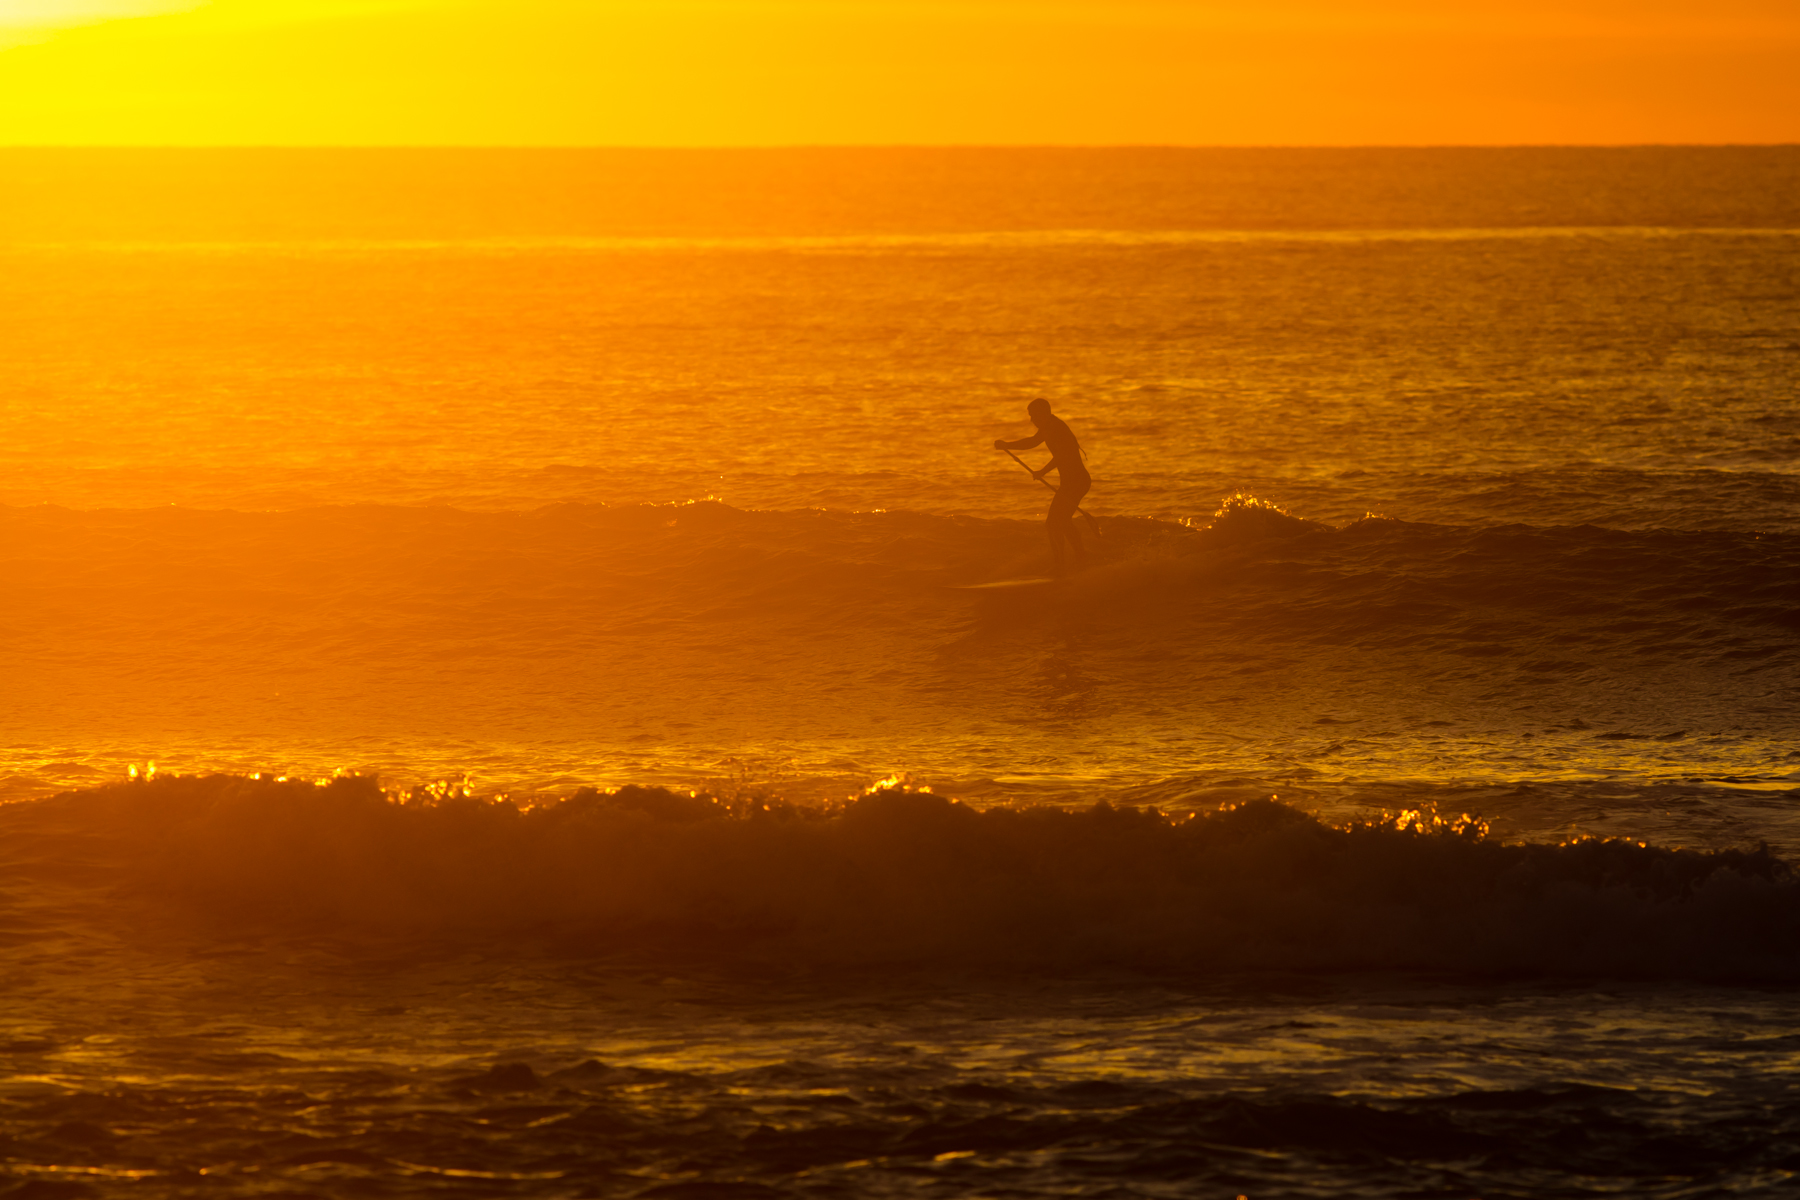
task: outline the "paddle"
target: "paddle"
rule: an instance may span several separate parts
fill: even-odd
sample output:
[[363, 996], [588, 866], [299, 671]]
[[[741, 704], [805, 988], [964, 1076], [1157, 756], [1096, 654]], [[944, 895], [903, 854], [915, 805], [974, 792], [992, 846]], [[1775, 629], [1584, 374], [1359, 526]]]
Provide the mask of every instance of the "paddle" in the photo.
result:
[[[1016, 462], [1036, 479], [1054, 492], [1058, 489], [1033, 471], [1029, 466], [1010, 449], [1004, 451]], [[1083, 517], [1094, 537], [1099, 538], [1101, 534], [1095, 519], [1078, 506], [1075, 511]]]

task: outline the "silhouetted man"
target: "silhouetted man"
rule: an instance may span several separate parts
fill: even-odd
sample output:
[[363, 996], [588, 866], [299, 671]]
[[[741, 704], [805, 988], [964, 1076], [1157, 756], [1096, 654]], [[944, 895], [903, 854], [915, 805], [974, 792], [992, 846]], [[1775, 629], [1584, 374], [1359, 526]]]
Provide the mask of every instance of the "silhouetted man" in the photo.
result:
[[1058, 486], [1048, 512], [1047, 525], [1055, 576], [1064, 575], [1064, 545], [1066, 541], [1072, 553], [1074, 567], [1079, 571], [1085, 564], [1085, 553], [1073, 517], [1080, 502], [1091, 486], [1091, 478], [1085, 466], [1077, 439], [1064, 421], [1053, 415], [1048, 401], [1040, 397], [1029, 402], [1026, 412], [1038, 430], [1035, 436], [1015, 441], [995, 440], [995, 448], [1009, 451], [1029, 449], [1044, 443], [1052, 454], [1052, 459], [1040, 470], [1033, 472], [1033, 477], [1040, 480], [1053, 469], [1059, 476]]

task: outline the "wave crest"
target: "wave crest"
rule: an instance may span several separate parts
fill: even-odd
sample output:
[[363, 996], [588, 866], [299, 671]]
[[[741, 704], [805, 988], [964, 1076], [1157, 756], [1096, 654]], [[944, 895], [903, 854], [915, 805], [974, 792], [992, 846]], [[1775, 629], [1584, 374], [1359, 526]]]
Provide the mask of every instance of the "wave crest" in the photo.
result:
[[1172, 971], [1426, 969], [1477, 973], [1783, 980], [1800, 978], [1800, 881], [1768, 850], [1700, 852], [1594, 838], [1558, 845], [1501, 843], [1478, 822], [1403, 818], [1330, 826], [1272, 799], [1178, 817], [1131, 807], [977, 809], [927, 792], [891, 786], [843, 803], [817, 806], [636, 787], [577, 795], [527, 810], [504, 800], [388, 796], [372, 779], [347, 777], [320, 784], [218, 775], [163, 778], [69, 793], [0, 810], [16, 870], [43, 881], [97, 880], [111, 897], [81, 919], [107, 920], [117, 898], [205, 915], [226, 927], [487, 941], [532, 935], [546, 949], [584, 954], [645, 950], [791, 963], [980, 965], [1031, 970], [1117, 966]]

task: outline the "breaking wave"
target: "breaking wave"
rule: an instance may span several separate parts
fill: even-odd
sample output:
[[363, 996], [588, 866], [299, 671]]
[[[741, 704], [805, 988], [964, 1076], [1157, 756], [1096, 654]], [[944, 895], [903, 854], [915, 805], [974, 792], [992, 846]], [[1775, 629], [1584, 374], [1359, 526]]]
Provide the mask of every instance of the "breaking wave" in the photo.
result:
[[458, 794], [386, 793], [367, 777], [316, 783], [218, 775], [156, 778], [0, 808], [15, 883], [72, 895], [63, 922], [120, 923], [153, 912], [207, 932], [320, 934], [392, 947], [393, 940], [531, 946], [551, 954], [657, 953], [760, 963], [977, 966], [1024, 971], [1116, 967], [1169, 971], [1422, 969], [1483, 974], [1778, 980], [1800, 979], [1800, 886], [1788, 864], [1764, 850], [1702, 852], [1591, 838], [1557, 845], [1502, 843], [1479, 822], [1413, 813], [1333, 827], [1270, 798], [1192, 815], [1113, 807], [980, 809], [894, 784], [841, 804], [809, 805], [631, 787], [527, 807]]

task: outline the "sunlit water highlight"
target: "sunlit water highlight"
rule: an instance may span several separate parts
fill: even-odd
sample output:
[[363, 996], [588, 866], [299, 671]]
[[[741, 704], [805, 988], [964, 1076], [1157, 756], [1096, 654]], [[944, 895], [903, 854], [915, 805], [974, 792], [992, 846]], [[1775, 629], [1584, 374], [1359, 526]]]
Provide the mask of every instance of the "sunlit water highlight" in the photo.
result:
[[[1782, 1194], [1800, 1169], [1792, 1083], [1796, 749], [1800, 322], [1793, 152], [1080, 153], [580, 157], [230, 155], [10, 156], [0, 294], [9, 373], [0, 447], [0, 641], [5, 938], [0, 1170], [37, 1194], [874, 1195], [1526, 1196]], [[1084, 439], [1103, 535], [1093, 571], [1050, 592], [965, 593], [953, 585], [1043, 573], [1042, 488], [992, 450], [1045, 394]], [[896, 771], [961, 805], [855, 809], [844, 802]], [[1207, 821], [1231, 819], [1260, 850], [1185, 859]], [[1431, 814], [1485, 821], [1487, 842], [1441, 832]], [[260, 777], [210, 793], [185, 775]]]

